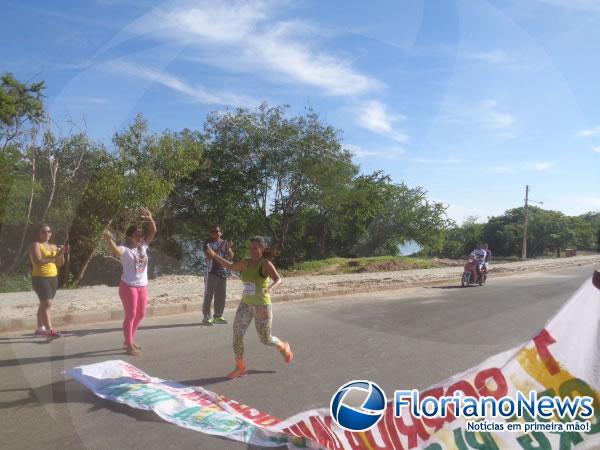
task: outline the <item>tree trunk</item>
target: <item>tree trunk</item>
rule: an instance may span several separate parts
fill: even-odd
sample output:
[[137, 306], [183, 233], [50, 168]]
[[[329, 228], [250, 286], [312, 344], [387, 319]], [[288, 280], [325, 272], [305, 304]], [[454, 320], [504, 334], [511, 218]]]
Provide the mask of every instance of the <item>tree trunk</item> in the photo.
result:
[[77, 274], [77, 279], [76, 283], [78, 287], [80, 283], [84, 276], [88, 266], [91, 260], [95, 255], [96, 253], [96, 246], [89, 255], [83, 265], [78, 275]]
[[50, 172], [52, 183], [51, 192], [45, 209], [40, 222], [44, 222], [48, 212], [52, 204], [56, 189], [57, 176], [58, 170], [58, 160], [52, 160], [49, 153]]
[[318, 254], [320, 257], [324, 257], [325, 253], [325, 247], [328, 228], [326, 223], [322, 223], [321, 230], [318, 242]]

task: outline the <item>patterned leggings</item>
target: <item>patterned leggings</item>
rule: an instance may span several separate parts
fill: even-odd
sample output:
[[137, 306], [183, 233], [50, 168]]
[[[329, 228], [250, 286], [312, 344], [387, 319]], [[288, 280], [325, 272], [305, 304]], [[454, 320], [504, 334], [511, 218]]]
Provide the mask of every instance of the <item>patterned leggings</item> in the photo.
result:
[[266, 305], [251, 305], [241, 302], [238, 307], [235, 317], [233, 327], [233, 348], [236, 359], [243, 359], [244, 345], [243, 341], [245, 333], [254, 318], [255, 326], [261, 342], [266, 345], [278, 347], [283, 343], [280, 339], [271, 335], [272, 317], [272, 307], [270, 304]]

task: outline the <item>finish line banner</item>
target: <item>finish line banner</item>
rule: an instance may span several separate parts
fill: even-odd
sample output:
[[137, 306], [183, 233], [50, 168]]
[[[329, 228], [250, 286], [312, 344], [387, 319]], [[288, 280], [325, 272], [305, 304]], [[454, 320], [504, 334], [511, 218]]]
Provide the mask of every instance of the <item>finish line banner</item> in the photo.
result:
[[579, 430], [565, 427], [573, 420], [556, 416], [542, 420], [524, 415], [520, 417], [490, 416], [476, 422], [451, 413], [443, 417], [417, 417], [412, 408], [398, 409], [394, 398], [385, 404], [377, 424], [365, 432], [352, 432], [341, 427], [332, 417], [330, 408], [307, 411], [283, 421], [198, 387], [189, 387], [151, 377], [123, 361], [111, 361], [70, 369], [67, 373], [87, 386], [98, 396], [142, 409], [151, 409], [164, 419], [180, 426], [257, 445], [270, 446], [286, 445], [290, 448], [361, 449], [424, 449], [428, 450], [507, 449], [552, 449], [591, 448], [600, 445], [600, 290], [588, 280], [532, 340], [511, 350], [495, 355], [472, 369], [456, 375], [419, 393], [421, 401], [427, 397], [439, 398], [460, 395], [475, 398], [517, 398], [520, 392], [526, 397], [532, 392], [537, 398], [574, 399], [585, 397], [592, 399], [592, 416], [580, 422], [588, 426]]
[[281, 420], [200, 387], [189, 387], [173, 381], [167, 381], [150, 376], [128, 363], [120, 360], [114, 360], [68, 369], [66, 373], [83, 384], [99, 397], [144, 410], [152, 410], [163, 419], [176, 425], [209, 434], [221, 436], [234, 440], [260, 446], [275, 447], [286, 445], [290, 448], [320, 448], [317, 444], [308, 443], [306, 438], [286, 434], [280, 431], [271, 431], [269, 427], [281, 422]]

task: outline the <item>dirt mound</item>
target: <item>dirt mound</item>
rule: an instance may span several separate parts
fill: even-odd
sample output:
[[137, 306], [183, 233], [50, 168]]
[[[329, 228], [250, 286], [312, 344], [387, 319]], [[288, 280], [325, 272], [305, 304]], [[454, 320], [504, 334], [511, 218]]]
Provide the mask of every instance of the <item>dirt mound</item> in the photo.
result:
[[385, 272], [406, 270], [423, 268], [416, 264], [403, 261], [389, 261], [387, 262], [371, 262], [366, 264], [357, 271], [362, 272], [366, 272], [370, 273], [375, 272]]
[[433, 267], [451, 267], [464, 266], [466, 260], [458, 259], [437, 258], [433, 258], [432, 261]]
[[[396, 261], [376, 262], [371, 262], [366, 264], [357, 271], [362, 272], [369, 272], [367, 273], [398, 271], [428, 268], [416, 262], [412, 262], [409, 260], [394, 260]], [[433, 258], [431, 262], [431, 268], [444, 267], [461, 267], [464, 265], [464, 261], [460, 260], [444, 259]]]

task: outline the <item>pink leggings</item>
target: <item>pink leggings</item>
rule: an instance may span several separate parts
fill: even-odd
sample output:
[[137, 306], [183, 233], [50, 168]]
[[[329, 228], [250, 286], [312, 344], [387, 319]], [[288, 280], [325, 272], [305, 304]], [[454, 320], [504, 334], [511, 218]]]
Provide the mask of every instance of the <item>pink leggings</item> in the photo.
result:
[[148, 300], [148, 292], [146, 286], [140, 287], [129, 286], [121, 280], [119, 287], [119, 293], [124, 309], [125, 315], [123, 323], [123, 331], [126, 345], [131, 346], [134, 341], [134, 338], [139, 324], [144, 316]]

